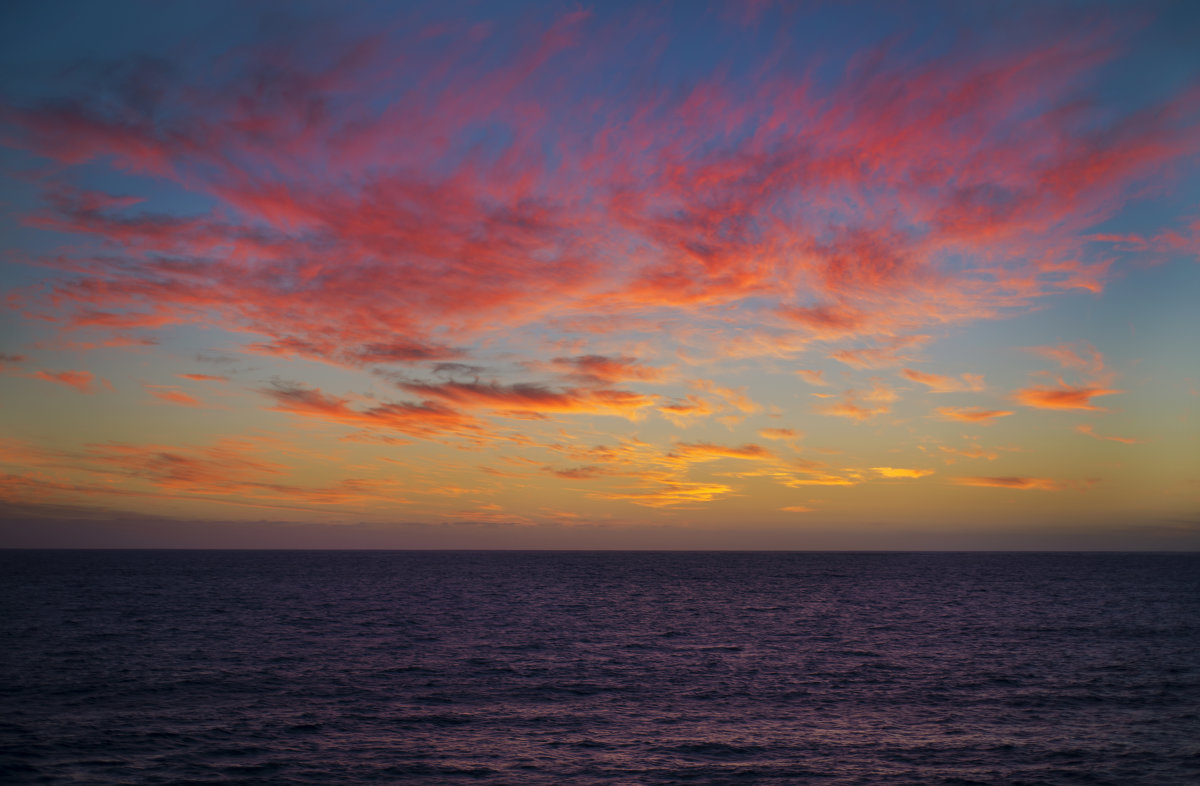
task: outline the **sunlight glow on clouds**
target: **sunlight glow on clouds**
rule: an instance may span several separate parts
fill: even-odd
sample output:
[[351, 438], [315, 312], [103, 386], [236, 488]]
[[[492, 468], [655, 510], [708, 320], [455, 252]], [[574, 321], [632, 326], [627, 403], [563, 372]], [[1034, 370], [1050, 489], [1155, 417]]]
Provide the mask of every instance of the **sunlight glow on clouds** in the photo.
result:
[[[737, 29], [726, 29], [722, 7], [354, 5], [291, 9], [274, 18], [241, 9], [225, 29], [187, 30], [170, 6], [146, 11], [154, 39], [138, 37], [140, 6], [114, 5], [109, 20], [133, 33], [97, 41], [85, 57], [67, 43], [81, 33], [32, 10], [23, 24], [46, 44], [37, 56], [13, 49], [25, 75], [0, 82], [9, 241], [3, 377], [5, 501], [19, 517], [98, 509], [236, 522], [275, 508], [317, 521], [496, 525], [597, 531], [615, 547], [637, 526], [760, 528], [759, 546], [803, 545], [804, 527], [970, 521], [1000, 491], [1079, 489], [1078, 499], [1044, 514], [1055, 521], [1121, 514], [1137, 520], [1195, 515], [1197, 467], [1179, 456], [1198, 426], [1173, 392], [1186, 387], [1168, 349], [1143, 352], [1143, 333], [1186, 335], [1196, 318], [1154, 302], [1197, 282], [1196, 164], [1200, 149], [1200, 63], [1166, 66], [1157, 37], [1184, 11], [1168, 3], [1079, 15], [1073, 6], [931, 7], [927, 23], [901, 17], [886, 5], [820, 9], [768, 3]], [[927, 465], [987, 460], [987, 475], [944, 476]], [[1172, 437], [1152, 439], [1170, 416], [1183, 423]], [[1095, 419], [1118, 418], [1113, 437]], [[1130, 463], [1171, 469], [1128, 473]]]

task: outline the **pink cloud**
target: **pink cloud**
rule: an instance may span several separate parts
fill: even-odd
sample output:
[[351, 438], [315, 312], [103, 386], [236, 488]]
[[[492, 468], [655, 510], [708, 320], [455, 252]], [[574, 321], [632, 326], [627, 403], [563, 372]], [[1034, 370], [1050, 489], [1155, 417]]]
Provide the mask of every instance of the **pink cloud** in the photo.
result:
[[[868, 341], [867, 346], [832, 347], [831, 356], [860, 369], [903, 363], [923, 327], [1012, 314], [1064, 289], [1103, 287], [1108, 263], [1084, 258], [1091, 227], [1115, 211], [1130, 188], [1197, 149], [1194, 97], [1177, 95], [1134, 115], [1082, 122], [1073, 111], [1115, 51], [1091, 32], [995, 51], [964, 46], [922, 63], [899, 61], [873, 71], [851, 66], [818, 95], [804, 75], [767, 69], [748, 86], [714, 72], [677, 91], [644, 89], [592, 94], [567, 86], [608, 58], [587, 14], [567, 14], [502, 57], [489, 40], [446, 32], [441, 55], [429, 55], [411, 89], [378, 109], [381, 75], [394, 72], [406, 47], [377, 37], [350, 45], [331, 69], [316, 70], [287, 46], [238, 52], [235, 71], [215, 73], [213, 84], [169, 85], [154, 115], [135, 103], [109, 111], [83, 95], [7, 112], [14, 143], [68, 165], [102, 160], [179, 183], [218, 202], [212, 214], [173, 216], [147, 212], [133, 198], [53, 188], [33, 224], [88, 237], [107, 253], [70, 258], [49, 297], [24, 294], [25, 305], [82, 330], [155, 329], [178, 322], [232, 327], [258, 337], [256, 351], [347, 365], [407, 364], [461, 357], [465, 346], [492, 332], [587, 316], [598, 331], [667, 311], [714, 316], [754, 296], [773, 306], [741, 327], [795, 332], [799, 341]], [[457, 152], [482, 127], [504, 128], [506, 141], [492, 156]], [[595, 362], [575, 371], [612, 382], [653, 380]], [[287, 82], [289, 90], [259, 90], [245, 72]], [[312, 106], [335, 104], [339, 112], [315, 116]]]

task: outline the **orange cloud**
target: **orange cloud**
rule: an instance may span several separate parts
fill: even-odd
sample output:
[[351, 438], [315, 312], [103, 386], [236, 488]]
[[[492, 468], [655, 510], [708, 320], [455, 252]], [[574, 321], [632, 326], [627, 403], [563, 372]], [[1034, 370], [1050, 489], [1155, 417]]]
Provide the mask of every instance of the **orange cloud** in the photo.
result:
[[977, 392], [983, 390], [983, 375], [962, 374], [960, 380], [947, 376], [926, 373], [907, 368], [901, 370], [903, 376], [910, 380], [929, 387], [931, 392], [940, 393], [967, 391]]
[[934, 474], [936, 470], [886, 467], [873, 467], [872, 470], [878, 473], [885, 478], [907, 478], [916, 479]]
[[[944, 453], [969, 459], [984, 458], [990, 461], [997, 458], [998, 454], [994, 452], [984, 450], [979, 445], [975, 445], [968, 449], [962, 449], [945, 446], [940, 446], [939, 450]], [[944, 459], [948, 463], [952, 463], [954, 459]]]
[[819, 407], [817, 411], [823, 414], [847, 418], [861, 422], [891, 411], [890, 406], [898, 397], [895, 391], [875, 380], [874, 386], [870, 391], [862, 392], [852, 389], [844, 391], [839, 401]]
[[735, 490], [727, 485], [715, 483], [663, 480], [650, 490], [630, 492], [597, 492], [590, 495], [596, 498], [615, 500], [623, 500], [647, 507], [670, 507], [680, 505], [691, 505], [708, 502], [728, 496]]
[[1086, 341], [1072, 343], [1063, 343], [1053, 346], [1043, 346], [1027, 347], [1026, 350], [1056, 362], [1065, 368], [1083, 369], [1093, 374], [1101, 373], [1105, 367], [1103, 356], [1096, 348]]
[[1057, 387], [1037, 386], [1018, 390], [1013, 393], [1014, 399], [1025, 406], [1046, 409], [1055, 409], [1105, 411], [1104, 408], [1094, 405], [1090, 399], [1099, 396], [1117, 394], [1124, 391], [1095, 387], [1075, 387], [1061, 385]]
[[774, 457], [771, 452], [760, 446], [752, 444], [747, 444], [740, 447], [730, 447], [717, 445], [709, 443], [678, 443], [667, 456], [687, 462], [702, 462], [726, 458], [758, 460], [769, 459]]
[[573, 480], [590, 479], [607, 475], [611, 473], [599, 467], [591, 466], [582, 466], [573, 468], [559, 469], [546, 468], [551, 473], [559, 477]]
[[988, 487], [1029, 490], [1034, 489], [1056, 491], [1066, 487], [1064, 483], [1047, 478], [1011, 476], [1003, 476], [1001, 477], [958, 477], [952, 479], [955, 484], [967, 486]]
[[1005, 410], [990, 410], [979, 408], [966, 408], [940, 407], [935, 410], [942, 419], [955, 420], [986, 425], [991, 421], [997, 418], [1009, 416], [1015, 413]]
[[693, 419], [700, 418], [716, 413], [721, 410], [706, 400], [688, 393], [684, 401], [677, 401], [660, 406], [657, 411], [666, 417], [678, 427], [683, 428]]
[[442, 435], [466, 436], [475, 439], [483, 437], [485, 431], [476, 419], [434, 401], [426, 401], [419, 404], [407, 403], [383, 403], [360, 410], [348, 406], [349, 399], [330, 396], [317, 390], [279, 382], [276, 386], [259, 391], [274, 401], [273, 410], [361, 428], [391, 430], [419, 437], [430, 438]]
[[175, 390], [151, 390], [152, 395], [163, 401], [174, 404], [195, 407], [204, 407], [203, 403], [197, 399], [185, 393]]
[[551, 361], [553, 365], [567, 372], [573, 377], [593, 383], [609, 383], [631, 381], [639, 381], [654, 382], [661, 381], [664, 375], [662, 370], [643, 365], [636, 358], [626, 357], [615, 357], [600, 355], [585, 355], [574, 357], [559, 357]]
[[803, 378], [808, 384], [816, 386], [826, 386], [830, 384], [824, 380], [822, 371], [818, 370], [799, 369], [794, 372]]
[[438, 400], [468, 408], [480, 407], [506, 413], [510, 412], [604, 414], [636, 418], [641, 410], [654, 404], [658, 398], [623, 390], [574, 388], [556, 391], [541, 385], [520, 383], [512, 384], [448, 381], [438, 384], [411, 382], [400, 383], [401, 388], [429, 400]]
[[1140, 444], [1142, 440], [1131, 438], [1103, 435], [1097, 434], [1091, 424], [1081, 424], [1076, 427], [1076, 431], [1100, 440], [1113, 441], [1125, 444]]
[[[167, 499], [183, 497], [261, 507], [293, 510], [326, 505], [405, 504], [395, 483], [387, 479], [347, 478], [327, 487], [286, 483], [287, 466], [256, 455], [262, 446], [250, 440], [223, 439], [206, 446], [171, 446], [125, 443], [92, 444], [76, 451], [47, 450], [12, 442], [0, 446], [0, 462], [21, 464], [25, 469], [0, 497], [11, 500], [25, 500], [77, 498], [84, 501], [95, 496], [157, 497]], [[75, 475], [83, 475], [84, 481], [68, 479]]]

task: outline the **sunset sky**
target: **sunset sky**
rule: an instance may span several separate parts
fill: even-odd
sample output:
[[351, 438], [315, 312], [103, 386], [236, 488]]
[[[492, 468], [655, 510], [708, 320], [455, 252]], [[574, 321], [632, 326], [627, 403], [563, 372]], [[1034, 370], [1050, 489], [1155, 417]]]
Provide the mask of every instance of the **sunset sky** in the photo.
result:
[[1200, 549], [1200, 5], [1193, 2], [746, 3], [6, 3], [0, 14], [0, 281], [0, 546], [904, 549], [969, 548]]

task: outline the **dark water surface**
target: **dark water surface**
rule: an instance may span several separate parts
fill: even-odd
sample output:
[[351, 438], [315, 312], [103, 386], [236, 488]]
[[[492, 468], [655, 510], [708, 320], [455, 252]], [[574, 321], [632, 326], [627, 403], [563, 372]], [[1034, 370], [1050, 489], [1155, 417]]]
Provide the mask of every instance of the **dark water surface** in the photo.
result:
[[64, 552], [0, 551], [0, 781], [15, 783], [279, 783], [469, 782], [473, 783], [1156, 784], [1200, 784], [1200, 555], [448, 552]]

